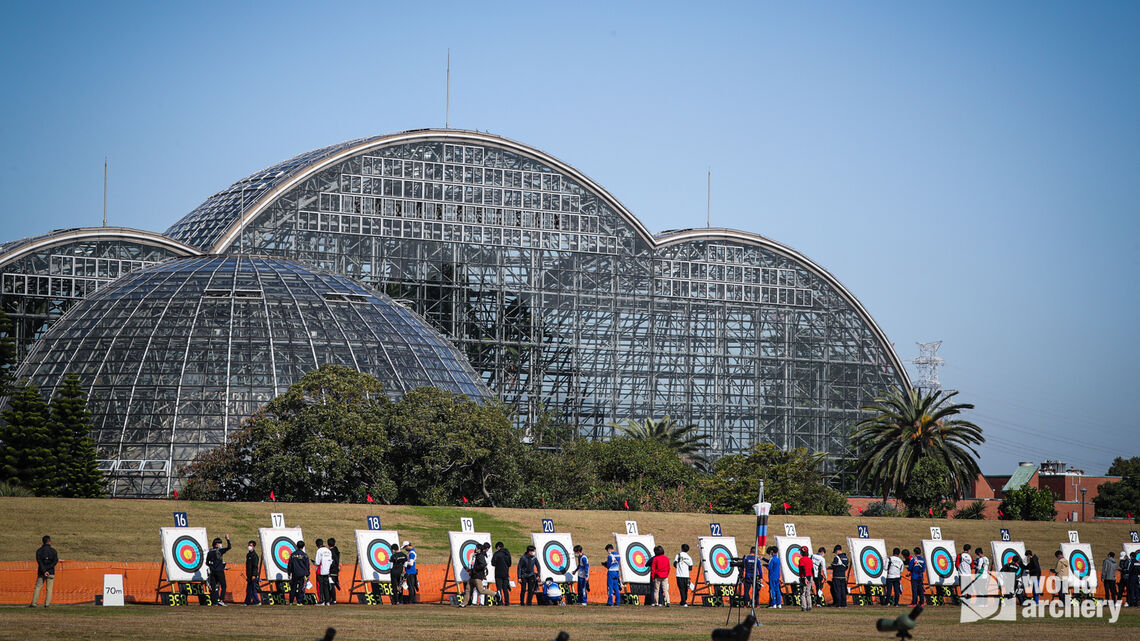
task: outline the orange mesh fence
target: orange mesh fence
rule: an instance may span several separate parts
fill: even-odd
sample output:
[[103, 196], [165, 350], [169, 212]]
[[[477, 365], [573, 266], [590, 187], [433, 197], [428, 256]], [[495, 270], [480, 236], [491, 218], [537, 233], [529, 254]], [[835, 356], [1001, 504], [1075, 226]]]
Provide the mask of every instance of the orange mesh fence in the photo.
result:
[[[90, 603], [102, 592], [104, 574], [123, 574], [125, 598], [128, 603], [158, 603], [156, 589], [160, 581], [161, 564], [157, 562], [90, 562], [61, 560], [58, 566], [54, 586], [53, 603], [66, 604]], [[1, 562], [0, 567], [0, 604], [18, 604], [30, 602], [36, 579], [36, 562]], [[446, 564], [421, 564], [418, 569], [420, 602], [430, 603], [442, 601]], [[246, 591], [244, 564], [227, 564], [227, 585], [226, 602], [243, 602]], [[340, 587], [337, 591], [337, 602], [348, 604], [355, 566], [348, 566], [339, 578]], [[605, 576], [600, 574], [591, 579], [590, 602], [603, 604], [606, 599]], [[758, 603], [768, 604], [767, 586], [762, 583], [757, 585]], [[675, 604], [679, 602], [679, 593], [674, 578], [670, 577], [670, 601]], [[512, 592], [512, 602], [517, 603], [520, 590], [516, 587]], [[1103, 598], [1103, 587], [1098, 584], [1096, 595]], [[575, 590], [574, 584], [567, 584], [564, 589]], [[909, 583], [903, 589], [909, 597]], [[386, 603], [390, 600], [386, 597], [382, 600]], [[315, 586], [310, 592], [315, 593]]]

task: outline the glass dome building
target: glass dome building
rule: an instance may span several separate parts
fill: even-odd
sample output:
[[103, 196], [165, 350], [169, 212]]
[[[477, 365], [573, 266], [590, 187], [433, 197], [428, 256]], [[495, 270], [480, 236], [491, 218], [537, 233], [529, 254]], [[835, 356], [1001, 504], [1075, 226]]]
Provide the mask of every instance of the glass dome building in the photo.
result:
[[347, 278], [280, 258], [213, 255], [169, 260], [128, 273], [81, 300], [34, 345], [17, 372], [51, 395], [67, 373], [77, 373], [88, 390], [97, 447], [113, 496], [166, 496], [177, 487], [177, 470], [199, 452], [220, 445], [255, 410], [320, 365], [332, 363], [375, 375], [392, 397], [419, 386], [431, 386], [481, 399], [491, 395], [461, 353], [420, 317], [384, 295], [369, 290]]
[[683, 424], [694, 423], [708, 440], [710, 458], [746, 451], [759, 442], [829, 452], [837, 459], [848, 455], [848, 429], [862, 417], [860, 408], [892, 386], [910, 386], [908, 375], [887, 337], [861, 303], [834, 275], [798, 251], [752, 232], [727, 229], [690, 229], [654, 234], [617, 199], [577, 169], [532, 147], [482, 132], [424, 129], [354, 140], [309, 152], [248, 176], [211, 197], [168, 229], [170, 238], [210, 253], [249, 252], [285, 257], [357, 279], [405, 301], [462, 349], [488, 386], [517, 410], [521, 422], [553, 409], [587, 437], [604, 438], [611, 434], [609, 422], [669, 415]]

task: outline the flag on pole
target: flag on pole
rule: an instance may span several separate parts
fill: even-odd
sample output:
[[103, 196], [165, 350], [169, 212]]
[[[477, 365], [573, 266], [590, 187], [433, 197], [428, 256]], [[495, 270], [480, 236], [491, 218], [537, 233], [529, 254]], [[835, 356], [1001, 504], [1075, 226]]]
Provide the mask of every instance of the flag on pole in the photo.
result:
[[785, 512], [791, 508], [790, 504], [789, 504], [786, 502], [784, 502], [783, 505]]
[[932, 507], [928, 509], [930, 516], [932, 517], [934, 516], [934, 512]]
[[1004, 515], [1003, 511], [999, 509], [998, 512], [999, 517], [1004, 517]]
[[275, 502], [276, 498], [273, 490], [271, 490], [269, 494], [270, 499]]
[[467, 504], [468, 502], [468, 500], [466, 496], [463, 496], [462, 498], [462, 502], [463, 504]]
[[629, 507], [628, 500], [624, 500], [623, 504], [625, 509], [627, 509], [628, 511]]
[[366, 496], [366, 501], [369, 503], [374, 503], [374, 500], [370, 493], [369, 492]]
[[546, 503], [545, 499], [543, 496], [541, 499], [542, 506], [545, 507]]
[[863, 509], [861, 506], [859, 509], [858, 507], [858, 513], [861, 514], [862, 514], [864, 510]]
[[756, 537], [758, 554], [766, 548], [768, 519], [770, 511], [771, 504], [767, 502], [763, 502], [753, 505], [757, 515]]
[[175, 489], [173, 492], [173, 498], [176, 499], [178, 498], [178, 491]]

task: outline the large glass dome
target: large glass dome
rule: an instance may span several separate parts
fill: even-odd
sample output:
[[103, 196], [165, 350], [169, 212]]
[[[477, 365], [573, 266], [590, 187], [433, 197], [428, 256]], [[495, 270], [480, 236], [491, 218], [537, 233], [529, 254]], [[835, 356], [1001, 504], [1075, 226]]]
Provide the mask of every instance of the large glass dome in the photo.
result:
[[99, 455], [116, 496], [164, 496], [177, 487], [177, 471], [200, 451], [220, 445], [255, 410], [322, 363], [350, 367], [376, 376], [393, 397], [418, 386], [432, 386], [482, 399], [491, 395], [459, 351], [421, 318], [384, 295], [365, 288], [346, 277], [312, 269], [286, 259], [252, 256], [206, 256], [171, 260], [127, 274], [76, 305], [33, 347], [17, 375], [39, 385], [47, 396], [73, 371], [89, 389]]

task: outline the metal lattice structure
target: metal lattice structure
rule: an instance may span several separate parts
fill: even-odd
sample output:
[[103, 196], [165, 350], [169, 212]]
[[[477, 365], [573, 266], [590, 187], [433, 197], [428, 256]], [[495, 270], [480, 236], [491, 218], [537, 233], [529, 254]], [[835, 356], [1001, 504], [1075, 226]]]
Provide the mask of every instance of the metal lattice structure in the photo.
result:
[[78, 301], [126, 273], [170, 258], [197, 255], [200, 251], [156, 233], [120, 227], [96, 227], [59, 230], [40, 236], [0, 244], [0, 306], [12, 320], [19, 358], [25, 356], [34, 340], [47, 332], [51, 325]]
[[932, 342], [915, 342], [919, 349], [920, 355], [909, 362], [916, 366], [917, 378], [914, 382], [914, 386], [922, 389], [933, 390], [941, 389], [941, 383], [939, 378], [940, 368], [946, 362], [937, 353], [943, 341], [934, 341]]
[[518, 411], [523, 425], [543, 407], [557, 410], [589, 438], [606, 438], [610, 420], [668, 416], [699, 425], [712, 443], [711, 457], [746, 451], [760, 441], [846, 455], [848, 428], [860, 418], [860, 407], [892, 385], [910, 385], [904, 367], [867, 311], [833, 276], [798, 252], [756, 234], [726, 229], [692, 229], [653, 235], [614, 198], [575, 169], [533, 148], [487, 134], [454, 130], [418, 130], [354, 141], [312, 152], [261, 171], [212, 197], [169, 229], [168, 235], [209, 252], [247, 251], [286, 257], [367, 282], [410, 305], [459, 346], [490, 388]]
[[89, 392], [96, 444], [113, 496], [166, 496], [177, 487], [178, 469], [201, 451], [219, 446], [257, 409], [322, 364], [336, 364], [374, 375], [394, 398], [415, 387], [431, 386], [481, 399], [492, 396], [458, 350], [424, 320], [382, 294], [367, 289], [347, 278], [278, 258], [245, 256], [207, 256], [170, 260], [129, 273], [82, 300], [37, 341], [17, 372], [51, 396], [67, 374], [75, 372]]

